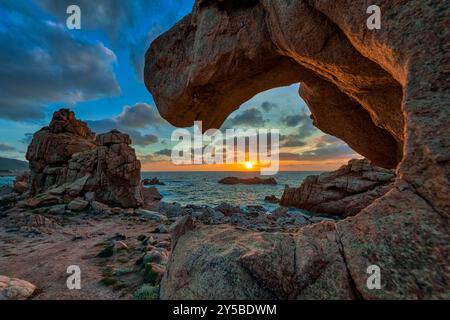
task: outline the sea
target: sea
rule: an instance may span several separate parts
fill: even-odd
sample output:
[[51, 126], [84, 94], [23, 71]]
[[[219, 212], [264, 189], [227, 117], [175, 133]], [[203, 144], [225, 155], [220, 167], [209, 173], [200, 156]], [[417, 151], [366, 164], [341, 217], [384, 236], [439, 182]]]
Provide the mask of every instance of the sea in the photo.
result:
[[[254, 205], [260, 205], [264, 207], [269, 211], [275, 209], [278, 205], [265, 202], [264, 198], [269, 195], [274, 195], [279, 198], [282, 196], [285, 185], [292, 187], [298, 187], [308, 175], [319, 174], [322, 172], [280, 172], [273, 176], [261, 176], [256, 172], [233, 172], [142, 172], [142, 178], [157, 178], [166, 185], [155, 186], [164, 198], [163, 201], [168, 202], [177, 202], [184, 206], [190, 204], [201, 205], [216, 206], [224, 202], [235, 205], [243, 206]], [[257, 176], [262, 178], [273, 177], [277, 180], [277, 185], [225, 185], [217, 183], [220, 179], [231, 176], [242, 178], [251, 178]], [[12, 185], [15, 181], [15, 177], [0, 177], [0, 186]]]
[[[263, 199], [271, 194], [281, 199], [285, 185], [292, 187], [298, 187], [308, 175], [317, 174], [321, 172], [280, 172], [273, 176], [261, 176], [257, 173], [253, 172], [233, 172], [142, 172], [142, 178], [151, 178], [155, 177], [166, 184], [161, 186], [155, 186], [164, 198], [163, 200], [167, 202], [177, 202], [183, 205], [191, 204], [215, 206], [224, 202], [238, 206], [259, 205], [263, 206], [269, 211], [277, 207], [277, 205], [268, 203]], [[217, 183], [223, 178], [230, 177], [249, 178], [258, 176], [262, 178], [273, 177], [277, 180], [277, 185], [246, 185], [242, 184], [234, 185], [227, 185]]]

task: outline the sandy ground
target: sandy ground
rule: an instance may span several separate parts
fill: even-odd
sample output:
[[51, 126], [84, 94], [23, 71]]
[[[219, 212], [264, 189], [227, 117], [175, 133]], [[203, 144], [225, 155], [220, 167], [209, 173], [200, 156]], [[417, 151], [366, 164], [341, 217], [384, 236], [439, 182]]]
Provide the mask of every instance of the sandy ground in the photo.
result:
[[[0, 275], [19, 278], [35, 284], [39, 289], [34, 299], [131, 299], [134, 291], [142, 285], [142, 276], [135, 262], [143, 255], [142, 244], [138, 239], [139, 235], [151, 236], [158, 241], [169, 240], [169, 234], [151, 233], [160, 223], [124, 215], [112, 216], [106, 215], [93, 217], [86, 214], [81, 214], [69, 217], [64, 216], [34, 215], [27, 213], [9, 212], [11, 213], [0, 213]], [[126, 237], [123, 241], [130, 249], [118, 251], [110, 258], [99, 258], [95, 256], [104, 249], [105, 243]], [[78, 265], [81, 270], [81, 290], [68, 290], [66, 283], [68, 277], [67, 268], [71, 265]], [[105, 270], [122, 270], [123, 274], [114, 285], [107, 285], [100, 283], [105, 274]]]

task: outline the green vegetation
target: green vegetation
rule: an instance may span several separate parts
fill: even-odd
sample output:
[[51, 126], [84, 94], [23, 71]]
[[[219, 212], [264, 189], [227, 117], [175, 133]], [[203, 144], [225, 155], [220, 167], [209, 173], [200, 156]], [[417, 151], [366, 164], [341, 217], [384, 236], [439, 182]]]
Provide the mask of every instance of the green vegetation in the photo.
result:
[[136, 300], [159, 300], [159, 286], [143, 285], [141, 288], [136, 291], [133, 295], [133, 299]]
[[117, 280], [115, 278], [111, 277], [106, 277], [102, 278], [99, 282], [100, 283], [103, 285], [107, 286], [111, 286], [116, 284], [117, 282]]
[[106, 258], [113, 256], [114, 252], [114, 244], [110, 244], [101, 251], [97, 256], [97, 257]]

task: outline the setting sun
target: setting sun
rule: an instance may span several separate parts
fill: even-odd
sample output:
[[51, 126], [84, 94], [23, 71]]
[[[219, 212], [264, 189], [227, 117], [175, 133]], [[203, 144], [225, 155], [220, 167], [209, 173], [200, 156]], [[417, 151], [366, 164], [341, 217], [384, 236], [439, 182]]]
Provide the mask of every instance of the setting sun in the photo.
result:
[[245, 164], [245, 168], [248, 169], [253, 169], [254, 165], [254, 163], [252, 162], [246, 162]]

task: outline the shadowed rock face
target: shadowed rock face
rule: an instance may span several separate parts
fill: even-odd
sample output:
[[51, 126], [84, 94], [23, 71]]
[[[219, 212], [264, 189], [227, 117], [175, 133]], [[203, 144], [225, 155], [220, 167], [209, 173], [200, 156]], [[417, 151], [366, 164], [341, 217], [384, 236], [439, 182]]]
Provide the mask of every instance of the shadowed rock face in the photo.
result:
[[[261, 254], [270, 256], [262, 268], [257, 259], [250, 259], [256, 248], [244, 253], [239, 245], [246, 236], [229, 230], [227, 242], [198, 247], [195, 242], [214, 237], [214, 229], [194, 236], [193, 230], [179, 239], [162, 289], [163, 297], [194, 299], [207, 297], [219, 299], [232, 296], [233, 286], [227, 286], [227, 272], [210, 274], [209, 262], [220, 262], [223, 270], [235, 270], [246, 289], [244, 297], [310, 298], [320, 296], [335, 298], [449, 298], [449, 266], [450, 160], [450, 135], [448, 54], [444, 49], [450, 41], [447, 4], [443, 1], [377, 0], [382, 12], [382, 30], [368, 30], [366, 25], [368, 1], [340, 0], [261, 0], [257, 1], [197, 0], [191, 14], [153, 42], [146, 55], [145, 82], [154, 97], [161, 115], [175, 126], [191, 126], [194, 120], [203, 120], [205, 129], [220, 126], [227, 116], [244, 102], [263, 90], [300, 82], [300, 94], [310, 107], [314, 124], [323, 131], [343, 139], [355, 150], [383, 168], [396, 168], [397, 177], [391, 190], [353, 217], [327, 226], [325, 234], [321, 224], [302, 229], [293, 241], [297, 244], [296, 262], [286, 274], [275, 261], [291, 261], [290, 250], [274, 250], [276, 242], [288, 247], [291, 243], [282, 236], [270, 237], [262, 243], [263, 234], [254, 235], [254, 246], [263, 246]], [[368, 265], [378, 265], [382, 273], [382, 290], [369, 290], [366, 285]], [[177, 260], [184, 258], [192, 264], [188, 272]], [[226, 251], [235, 244], [240, 251]], [[330, 263], [326, 262], [336, 254], [341, 255]], [[183, 283], [183, 290], [177, 291], [177, 283]], [[232, 258], [225, 260], [221, 249]], [[210, 286], [206, 297], [204, 283]], [[274, 273], [278, 281], [270, 281]], [[320, 245], [313, 245], [316, 238]]]

